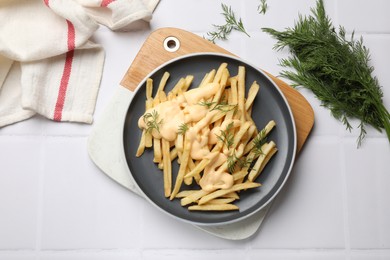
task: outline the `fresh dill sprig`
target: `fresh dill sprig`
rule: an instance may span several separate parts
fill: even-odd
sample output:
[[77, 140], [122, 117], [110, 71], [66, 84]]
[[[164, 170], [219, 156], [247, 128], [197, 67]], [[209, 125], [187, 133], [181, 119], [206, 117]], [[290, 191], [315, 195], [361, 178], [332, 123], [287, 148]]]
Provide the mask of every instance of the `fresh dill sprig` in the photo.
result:
[[237, 164], [240, 168], [248, 167], [248, 169], [251, 165], [253, 161], [252, 159], [245, 157], [238, 158], [235, 152], [235, 150], [233, 150], [231, 154], [227, 157], [227, 164], [229, 173], [234, 173]]
[[222, 112], [226, 113], [230, 111], [234, 111], [238, 109], [238, 106], [236, 105], [229, 104], [225, 102], [220, 102], [222, 103], [217, 103], [210, 111], [218, 110]]
[[253, 159], [245, 157], [241, 157], [238, 161], [238, 163], [239, 167], [244, 168], [244, 167], [248, 167], [248, 169], [251, 165], [253, 161]]
[[229, 104], [225, 101], [219, 103], [207, 101], [203, 101], [198, 103], [199, 105], [207, 107], [211, 111], [218, 110], [222, 112], [226, 113], [230, 111], [237, 110], [237, 105], [233, 105]]
[[206, 101], [202, 101], [198, 103], [199, 105], [207, 107], [209, 109], [210, 109], [212, 105], [216, 104], [216, 102]]
[[153, 129], [158, 130], [156, 131], [160, 132], [159, 124], [160, 126], [162, 123], [162, 118], [159, 122], [158, 119], [159, 115], [157, 111], [155, 110], [154, 110], [150, 113], [146, 113], [143, 117], [143, 121], [145, 122], [146, 126], [146, 131], [148, 132], [152, 132]]
[[234, 123], [232, 122], [230, 123], [229, 123], [224, 131], [223, 130], [219, 131], [222, 133], [219, 135], [217, 135], [218, 140], [219, 140], [225, 144], [228, 149], [233, 145], [234, 141], [234, 134], [232, 130], [234, 125]]
[[238, 159], [234, 152], [232, 154], [227, 157], [227, 165], [229, 173], [233, 174], [232, 173], [234, 172]]
[[311, 9], [312, 15], [306, 17], [300, 16], [293, 28], [288, 28], [284, 31], [279, 31], [269, 28], [262, 29], [278, 40], [274, 47], [277, 51], [288, 47], [290, 51], [290, 57], [281, 60], [280, 64], [287, 69], [280, 74], [293, 82], [292, 87], [302, 86], [312, 91], [321, 102], [323, 106], [329, 109], [334, 117], [342, 122], [349, 131], [353, 128], [349, 121], [352, 117], [361, 121], [358, 127], [360, 133], [357, 139], [357, 147], [361, 146], [362, 141], [366, 135], [366, 126], [370, 125], [381, 132], [384, 128], [390, 142], [390, 114], [383, 104], [383, 94], [377, 78], [372, 76], [374, 68], [369, 64], [370, 58], [369, 50], [363, 44], [363, 39], [355, 40], [354, 33], [347, 40], [345, 29], [340, 25], [338, 32], [325, 12], [323, 0], [317, 0], [316, 7]]
[[262, 147], [267, 141], [266, 134], [266, 130], [264, 129], [259, 132], [258, 136], [255, 137], [252, 142], [253, 142], [254, 146], [252, 149], [252, 150], [256, 155], [260, 155], [263, 154]]
[[184, 123], [180, 125], [178, 130], [178, 134], [181, 135], [183, 135], [184, 136], [187, 131], [189, 128], [190, 127], [186, 124]]
[[266, 0], [260, 0], [260, 4], [258, 5], [258, 9], [257, 9], [259, 13], [260, 14], [264, 14], [266, 13], [268, 9], [268, 5]]
[[231, 7], [226, 5], [222, 3], [221, 5], [222, 7], [223, 13], [220, 13], [224, 16], [226, 24], [222, 25], [218, 25], [212, 24], [216, 31], [211, 31], [207, 33], [208, 37], [207, 41], [208, 40], [214, 43], [216, 39], [223, 40], [227, 40], [228, 35], [234, 30], [242, 32], [248, 36], [249, 37], [250, 37], [248, 33], [247, 33], [245, 29], [242, 21], [240, 17], [237, 21], [237, 19], [234, 12], [232, 11]]

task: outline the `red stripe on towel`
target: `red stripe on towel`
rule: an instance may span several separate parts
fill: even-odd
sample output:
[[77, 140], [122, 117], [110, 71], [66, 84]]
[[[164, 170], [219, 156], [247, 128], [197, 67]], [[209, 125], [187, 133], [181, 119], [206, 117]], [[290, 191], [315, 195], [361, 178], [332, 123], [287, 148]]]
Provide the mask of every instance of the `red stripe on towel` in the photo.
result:
[[46, 6], [49, 6], [49, 0], [43, 0]]
[[115, 0], [102, 0], [101, 5], [101, 7], [106, 7]]
[[54, 115], [53, 119], [56, 121], [61, 121], [64, 104], [68, 85], [71, 72], [73, 59], [74, 55], [75, 41], [75, 30], [73, 24], [67, 20], [68, 30], [68, 40], [67, 38], [68, 51], [66, 54], [65, 62], [62, 76], [58, 93], [57, 100], [55, 107]]
[[67, 20], [68, 30], [68, 39], [67, 44], [68, 42], [68, 49], [69, 51], [74, 50], [75, 46], [75, 29], [73, 25], [70, 21]]

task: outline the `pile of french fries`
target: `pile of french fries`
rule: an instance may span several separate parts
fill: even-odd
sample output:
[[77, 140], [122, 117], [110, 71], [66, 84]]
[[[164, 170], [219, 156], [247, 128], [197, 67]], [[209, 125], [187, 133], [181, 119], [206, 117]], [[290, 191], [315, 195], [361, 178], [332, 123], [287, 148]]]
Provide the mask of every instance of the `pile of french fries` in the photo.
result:
[[[205, 158], [198, 160], [191, 158], [191, 143], [188, 139], [186, 134], [178, 134], [175, 142], [154, 138], [148, 129], [142, 129], [142, 134], [136, 155], [139, 158], [144, 152], [145, 148], [151, 148], [154, 152], [153, 162], [163, 171], [164, 189], [164, 196], [172, 200], [176, 198], [180, 199], [182, 206], [186, 206], [189, 210], [206, 211], [216, 211], [239, 210], [238, 206], [232, 203], [240, 198], [239, 193], [243, 191], [261, 186], [261, 184], [255, 181], [269, 161], [277, 151], [276, 144], [272, 141], [267, 140], [268, 135], [275, 126], [273, 119], [259, 131], [252, 118], [252, 105], [259, 91], [260, 87], [256, 81], [251, 84], [246, 97], [245, 66], [239, 66], [237, 75], [231, 76], [226, 63], [222, 63], [217, 69], [213, 69], [205, 75], [198, 87], [199, 88], [207, 87], [207, 83], [218, 83], [220, 87], [216, 94], [208, 100], [203, 101], [211, 105], [208, 113], [213, 113], [212, 118], [208, 127], [211, 131], [214, 127], [221, 127], [228, 120], [234, 119], [241, 121], [238, 125], [229, 129], [228, 135], [231, 139], [229, 144], [222, 136], [222, 131], [227, 131], [227, 127], [221, 129], [217, 144], [210, 147], [210, 151], [218, 151], [227, 155], [228, 160], [219, 167], [232, 175], [234, 182], [230, 188], [222, 189], [203, 190], [199, 185], [199, 189], [191, 189], [187, 187], [194, 182], [199, 183], [203, 176], [203, 171], [210, 162], [210, 158]], [[146, 96], [145, 109], [149, 110], [160, 103], [174, 99], [188, 91], [194, 78], [191, 74], [181, 78], [167, 94], [164, 89], [170, 76], [169, 72], [165, 72], [159, 83], [155, 96], [152, 98], [153, 88], [153, 80], [149, 78], [146, 82]], [[173, 184], [172, 163], [176, 160], [179, 165], [179, 169]], [[189, 128], [193, 127], [198, 123], [193, 121]], [[163, 118], [160, 123], [164, 123]]]

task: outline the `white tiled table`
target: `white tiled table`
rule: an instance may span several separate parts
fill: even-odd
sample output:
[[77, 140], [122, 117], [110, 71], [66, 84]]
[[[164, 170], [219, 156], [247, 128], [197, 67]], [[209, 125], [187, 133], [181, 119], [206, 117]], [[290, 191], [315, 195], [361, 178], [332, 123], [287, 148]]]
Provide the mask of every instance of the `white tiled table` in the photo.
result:
[[[87, 139], [93, 126], [70, 123], [55, 123], [38, 116], [30, 120], [0, 129], [0, 259], [44, 259], [84, 260], [91, 259], [159, 259], [163, 260], [194, 259], [321, 259], [382, 260], [390, 258], [390, 145], [385, 135], [370, 129], [362, 147], [356, 148], [357, 131], [348, 134], [341, 124], [332, 118], [311, 93], [301, 90], [315, 111], [315, 126], [295, 165], [290, 179], [271, 209], [259, 231], [250, 239], [236, 242], [220, 239], [162, 214], [142, 199], [114, 182], [98, 170], [87, 154]], [[170, 26], [188, 30], [202, 36], [212, 29], [211, 24], [222, 24], [220, 1], [204, 0], [162, 0], [155, 12], [150, 29], [136, 32], [114, 33], [101, 26], [93, 40], [104, 45], [106, 52], [106, 61], [95, 114], [97, 120], [144, 41], [153, 29]], [[241, 57], [276, 75], [280, 70], [277, 60], [287, 54], [271, 50], [275, 41], [260, 31], [261, 26], [282, 29], [293, 25], [298, 13], [307, 14], [315, 0], [268, 0], [269, 9], [265, 16], [256, 12], [259, 0], [223, 0], [241, 17], [251, 37], [234, 32], [228, 41], [217, 43]], [[325, 0], [326, 8], [334, 23], [344, 25], [349, 33], [355, 28], [356, 35], [363, 35], [366, 46], [370, 48], [376, 75], [383, 86], [385, 104], [390, 110], [390, 0]]]

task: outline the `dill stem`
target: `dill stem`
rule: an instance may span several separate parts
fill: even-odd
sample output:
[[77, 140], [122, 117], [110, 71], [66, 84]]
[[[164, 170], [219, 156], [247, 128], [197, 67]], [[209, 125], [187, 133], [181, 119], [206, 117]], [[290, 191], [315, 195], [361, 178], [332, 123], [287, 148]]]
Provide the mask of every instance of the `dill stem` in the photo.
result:
[[378, 111], [382, 116], [384, 128], [386, 133], [389, 140], [390, 142], [390, 114], [386, 109], [383, 103], [378, 103], [377, 109]]
[[241, 28], [243, 33], [247, 35], [249, 37], [251, 36], [246, 32], [244, 28]]

